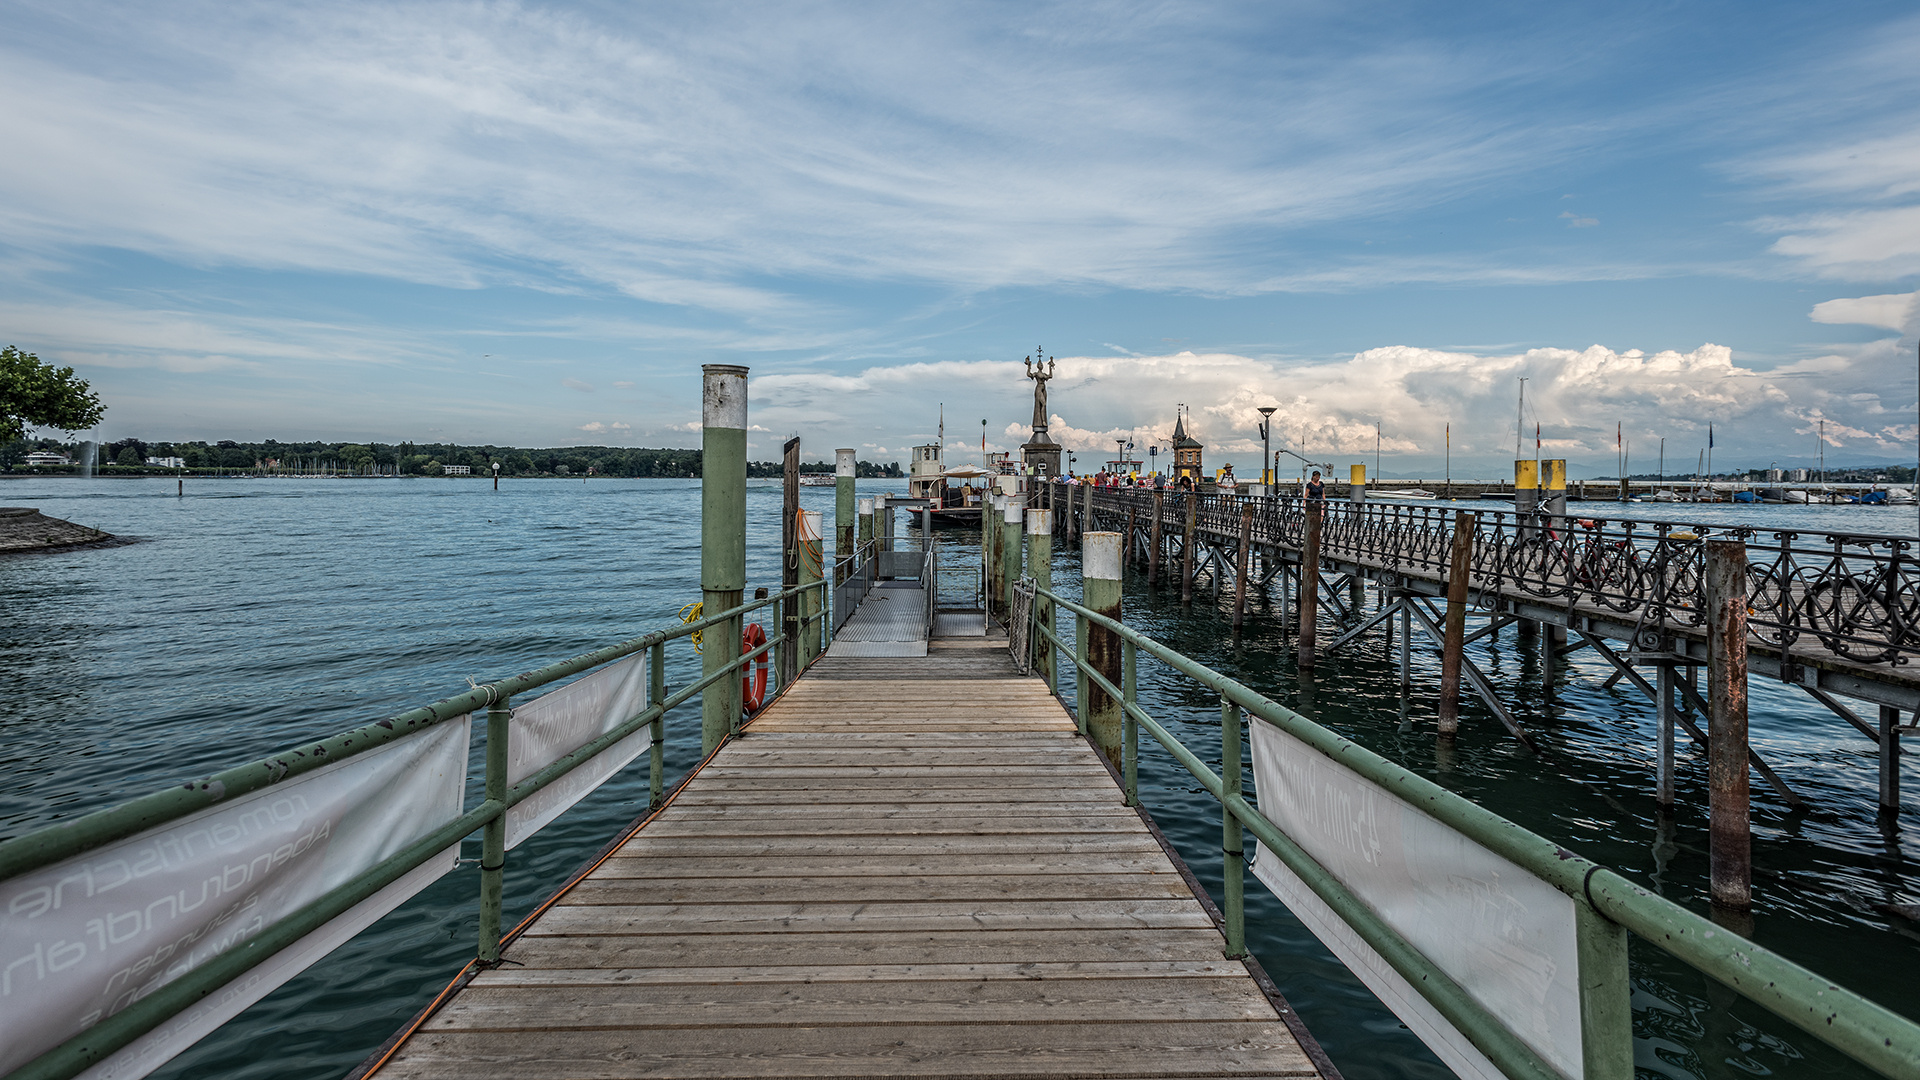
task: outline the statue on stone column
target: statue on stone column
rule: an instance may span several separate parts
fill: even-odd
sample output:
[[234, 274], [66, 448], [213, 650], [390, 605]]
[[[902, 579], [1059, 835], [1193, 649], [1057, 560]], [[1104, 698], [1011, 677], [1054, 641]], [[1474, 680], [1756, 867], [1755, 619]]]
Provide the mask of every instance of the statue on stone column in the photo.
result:
[[1027, 377], [1035, 381], [1033, 422], [1032, 427], [1036, 441], [1042, 441], [1048, 428], [1049, 416], [1046, 382], [1054, 376], [1054, 361], [1044, 355], [1043, 351], [1037, 349], [1036, 354], [1042, 355], [1042, 362], [1036, 365], [1032, 356], [1026, 357]]

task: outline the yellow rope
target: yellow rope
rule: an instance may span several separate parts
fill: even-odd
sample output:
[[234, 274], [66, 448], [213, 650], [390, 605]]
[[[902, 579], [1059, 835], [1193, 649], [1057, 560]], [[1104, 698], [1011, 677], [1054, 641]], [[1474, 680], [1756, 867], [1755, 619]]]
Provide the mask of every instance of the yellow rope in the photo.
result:
[[[679, 613], [683, 624], [689, 624], [700, 620], [703, 616], [703, 601], [697, 601], [685, 605]], [[690, 638], [696, 653], [701, 653], [703, 646], [702, 636], [704, 631], [696, 630]]]

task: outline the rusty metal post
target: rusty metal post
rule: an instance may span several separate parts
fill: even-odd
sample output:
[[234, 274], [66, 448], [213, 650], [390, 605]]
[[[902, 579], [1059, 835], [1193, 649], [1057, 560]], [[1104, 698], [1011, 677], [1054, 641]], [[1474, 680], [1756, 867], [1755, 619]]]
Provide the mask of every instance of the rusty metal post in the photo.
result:
[[1297, 646], [1297, 667], [1305, 671], [1314, 668], [1317, 631], [1320, 545], [1323, 507], [1319, 501], [1308, 501], [1305, 506], [1304, 540], [1300, 570], [1299, 624], [1300, 628]]
[[1451, 737], [1457, 732], [1459, 724], [1460, 674], [1463, 653], [1468, 586], [1477, 516], [1460, 510], [1455, 516], [1453, 541], [1446, 590], [1447, 603], [1443, 631], [1441, 697], [1439, 707], [1438, 731], [1441, 735]]
[[1123, 545], [1123, 565], [1132, 565], [1136, 560], [1136, 529], [1137, 509], [1132, 503], [1131, 493], [1129, 495], [1129, 503]]
[[1253, 512], [1251, 504], [1242, 506], [1239, 536], [1239, 546], [1236, 571], [1237, 572], [1233, 626], [1236, 632], [1242, 627], [1247, 600], [1248, 585], [1250, 578], [1250, 558]]
[[1186, 509], [1181, 576], [1182, 604], [1191, 604], [1195, 571], [1193, 554], [1196, 537], [1196, 527], [1198, 492], [1190, 491], [1184, 495]]
[[1147, 580], [1150, 587], [1156, 585], [1162, 556], [1164, 505], [1164, 491], [1156, 489], [1152, 495], [1152, 519], [1150, 527], [1150, 546], [1147, 571]]
[[1737, 539], [1708, 539], [1705, 544], [1708, 657], [1710, 844], [1710, 893], [1713, 904], [1742, 911], [1751, 905], [1751, 862], [1747, 661], [1747, 592], [1745, 540]]
[[1092, 509], [1094, 486], [1090, 482], [1083, 487], [1083, 505], [1080, 528], [1080, 540], [1084, 555], [1087, 533], [1093, 529]]
[[[1087, 608], [1116, 621], [1121, 619], [1123, 565], [1120, 535], [1112, 532], [1085, 533], [1083, 564], [1083, 602]], [[1121, 702], [1090, 681], [1083, 713], [1089, 738], [1117, 770], [1123, 768], [1124, 721]], [[1122, 686], [1122, 642], [1119, 634], [1097, 624], [1089, 625], [1086, 664], [1116, 686]]]

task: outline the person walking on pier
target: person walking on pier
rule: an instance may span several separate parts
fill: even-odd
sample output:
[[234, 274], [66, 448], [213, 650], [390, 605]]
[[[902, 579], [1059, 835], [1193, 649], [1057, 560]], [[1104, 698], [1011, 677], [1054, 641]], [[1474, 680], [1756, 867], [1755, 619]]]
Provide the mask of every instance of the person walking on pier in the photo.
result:
[[1306, 486], [1306, 497], [1309, 501], [1318, 502], [1324, 500], [1324, 483], [1318, 470], [1314, 470]]

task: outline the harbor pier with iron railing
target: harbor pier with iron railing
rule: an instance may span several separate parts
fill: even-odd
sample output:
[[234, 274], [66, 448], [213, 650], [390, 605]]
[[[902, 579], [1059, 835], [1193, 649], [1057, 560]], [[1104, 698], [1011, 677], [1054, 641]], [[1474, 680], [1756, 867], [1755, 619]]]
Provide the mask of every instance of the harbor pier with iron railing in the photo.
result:
[[[1305, 585], [1285, 614], [1326, 633], [1320, 654], [1393, 624], [1403, 651], [1415, 622], [1448, 636], [1439, 598], [1454, 595], [1458, 638], [1518, 619], [1548, 621], [1630, 673], [1662, 657], [1677, 671], [1726, 619], [1727, 582], [1705, 575], [1690, 611], [1677, 569], [1687, 538], [1633, 534], [1612, 564], [1672, 579], [1656, 616], [1552, 547], [1579, 522], [1397, 518], [1206, 500], [1144, 502], [1065, 485], [1002, 492], [981, 544], [982, 603], [943, 604], [941, 541], [895, 533], [897, 502], [874, 500], [863, 532], [850, 478], [830, 554], [821, 515], [784, 503], [781, 580], [760, 595], [737, 561], [746, 510], [734, 455], [709, 452], [698, 616], [103, 810], [0, 842], [5, 1076], [143, 1075], [451, 869], [465, 840], [479, 838], [474, 953], [354, 1075], [379, 1077], [1338, 1076], [1252, 951], [1247, 868], [1459, 1076], [1622, 1079], [1635, 1074], [1634, 954], [1656, 953], [1756, 1003], [1863, 1068], [1894, 1078], [1920, 1075], [1920, 1026], [1607, 868], [1375, 754], [1237, 677], [1128, 624], [1129, 563], [1186, 595], [1231, 587], [1242, 624], [1268, 616], [1251, 583]], [[648, 770], [630, 822], [511, 927], [502, 884], [525, 865], [523, 841], [626, 768]], [[1741, 639], [1755, 657], [1806, 658], [1835, 696], [1904, 647], [1890, 630], [1854, 627], [1820, 655], [1741, 608]], [[1143, 765], [1179, 771], [1218, 812], [1219, 844], [1187, 865], [1141, 802]], [[720, 367], [707, 428], [719, 443], [745, 428], [744, 371]], [[1218, 723], [1182, 732], [1140, 689], [1144, 680], [1177, 681]], [[676, 782], [660, 753], [669, 725], [700, 734], [700, 762]], [[699, 673], [670, 681], [667, 653], [698, 636]], [[194, 912], [175, 898], [216, 880], [219, 903]]]

